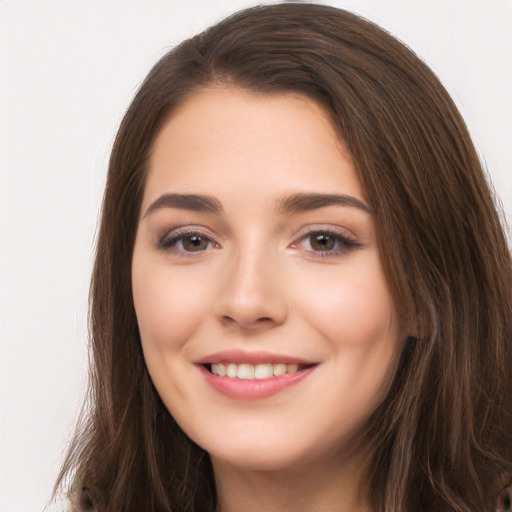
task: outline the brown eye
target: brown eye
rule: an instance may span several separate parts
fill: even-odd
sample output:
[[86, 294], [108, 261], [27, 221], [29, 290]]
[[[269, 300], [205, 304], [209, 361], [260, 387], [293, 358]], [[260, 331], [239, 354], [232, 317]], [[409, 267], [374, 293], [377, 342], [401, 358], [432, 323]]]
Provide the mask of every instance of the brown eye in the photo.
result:
[[322, 257], [341, 257], [353, 250], [363, 246], [360, 243], [344, 234], [328, 230], [315, 230], [307, 233], [290, 246], [294, 249], [302, 250], [306, 256], [319, 258]]
[[182, 238], [182, 243], [184, 251], [193, 252], [197, 252], [205, 250], [208, 248], [210, 241], [206, 238], [201, 236], [195, 235], [190, 235]]
[[199, 253], [211, 249], [217, 245], [212, 238], [199, 232], [189, 231], [191, 232], [171, 232], [158, 242], [158, 247], [178, 254], [191, 253]]
[[317, 233], [316, 234], [312, 234], [309, 238], [311, 248], [315, 251], [329, 251], [334, 249], [336, 245], [336, 238], [328, 234], [322, 233]]

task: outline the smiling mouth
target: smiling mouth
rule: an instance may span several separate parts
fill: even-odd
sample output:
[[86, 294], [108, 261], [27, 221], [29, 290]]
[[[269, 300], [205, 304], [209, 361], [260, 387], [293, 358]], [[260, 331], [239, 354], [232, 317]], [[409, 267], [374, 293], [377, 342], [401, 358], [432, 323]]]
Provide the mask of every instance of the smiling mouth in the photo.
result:
[[213, 363], [204, 365], [207, 370], [212, 374], [230, 379], [251, 380], [255, 380], [270, 379], [274, 377], [281, 377], [285, 375], [297, 373], [315, 365], [298, 364], [272, 363], [254, 364], [242, 363], [238, 364], [234, 363]]

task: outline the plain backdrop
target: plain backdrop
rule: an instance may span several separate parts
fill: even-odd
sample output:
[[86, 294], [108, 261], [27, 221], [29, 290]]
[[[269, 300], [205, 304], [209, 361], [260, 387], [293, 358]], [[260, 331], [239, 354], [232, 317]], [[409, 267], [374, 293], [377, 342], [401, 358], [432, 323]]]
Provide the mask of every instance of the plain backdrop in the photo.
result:
[[[0, 401], [0, 512], [40, 512], [47, 502], [83, 394], [86, 373], [87, 297], [95, 233], [110, 148], [120, 119], [139, 84], [154, 63], [173, 45], [234, 11], [254, 3], [246, 0], [151, 0], [147, 1], [41, 0], [0, 0]], [[507, 216], [512, 219], [512, 101], [512, 0], [485, 0], [403, 1], [337, 0], [328, 3], [354, 11], [380, 24], [407, 44], [428, 63], [448, 89], [465, 118], [479, 152], [488, 169]]]

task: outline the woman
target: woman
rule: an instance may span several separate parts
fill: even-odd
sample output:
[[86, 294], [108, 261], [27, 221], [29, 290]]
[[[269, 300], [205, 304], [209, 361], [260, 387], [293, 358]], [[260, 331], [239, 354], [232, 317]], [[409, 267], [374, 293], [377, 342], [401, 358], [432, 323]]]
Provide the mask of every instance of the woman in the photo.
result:
[[70, 450], [60, 480], [72, 475], [71, 490], [80, 496], [79, 509], [205, 511], [261, 510], [468, 511], [510, 508], [509, 482], [512, 474], [511, 331], [512, 314], [510, 256], [494, 202], [466, 128], [451, 99], [429, 69], [407, 49], [376, 26], [340, 9], [299, 3], [260, 7], [240, 12], [177, 47], [157, 63], [138, 92], [121, 125], [111, 157], [91, 291], [92, 386], [85, 421]]

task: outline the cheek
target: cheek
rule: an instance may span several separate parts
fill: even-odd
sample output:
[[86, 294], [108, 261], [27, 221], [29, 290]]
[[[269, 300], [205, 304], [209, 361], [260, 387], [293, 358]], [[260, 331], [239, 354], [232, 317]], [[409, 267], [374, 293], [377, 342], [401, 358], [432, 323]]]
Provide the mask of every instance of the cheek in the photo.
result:
[[[339, 274], [324, 281], [325, 285], [302, 297], [302, 311], [309, 325], [327, 341], [330, 348], [329, 366], [325, 374], [325, 387], [330, 386], [332, 403], [329, 411], [338, 410], [333, 416], [329, 416], [326, 421], [332, 422], [333, 432], [337, 430], [335, 425], [343, 425], [351, 429], [363, 423], [384, 397], [391, 381], [400, 346], [395, 310], [385, 279], [379, 265], [352, 266], [345, 273], [341, 268]], [[341, 400], [344, 406], [338, 406]], [[325, 414], [319, 409], [318, 414]]]
[[187, 380], [187, 370], [184, 357], [189, 349], [187, 342], [194, 334], [201, 324], [205, 313], [210, 307], [208, 290], [201, 286], [191, 286], [190, 271], [185, 268], [177, 271], [164, 263], [156, 264], [135, 253], [132, 265], [133, 298], [145, 361], [153, 382], [169, 411], [179, 412], [182, 403], [188, 401]]
[[197, 328], [204, 313], [208, 308], [208, 290], [200, 286], [190, 286], [190, 280], [187, 272], [171, 272], [168, 266], [149, 266], [134, 258], [132, 274], [133, 292], [133, 299], [142, 342], [145, 352], [151, 349], [163, 351], [179, 350], [186, 340]]
[[[341, 346], [354, 346], [363, 350], [374, 346], [393, 342], [396, 336], [395, 327], [395, 311], [385, 280], [378, 261], [371, 264], [352, 265], [346, 268], [340, 267], [339, 272], [329, 278], [313, 283], [308, 288], [310, 292], [303, 296], [304, 310], [310, 323], [323, 333], [326, 337]], [[323, 283], [320, 287], [318, 282]]]
[[[339, 393], [351, 396], [351, 401], [355, 404], [368, 404], [369, 407], [381, 398], [390, 380], [399, 349], [396, 315], [386, 282], [378, 262], [375, 258], [368, 257], [366, 261], [362, 260], [360, 265], [340, 266], [330, 277], [310, 284], [307, 288], [312, 291], [301, 296], [303, 316], [309, 325], [327, 341], [333, 358], [333, 381], [339, 384]], [[323, 282], [323, 286], [318, 286], [318, 282]]]

